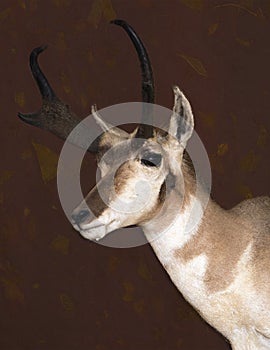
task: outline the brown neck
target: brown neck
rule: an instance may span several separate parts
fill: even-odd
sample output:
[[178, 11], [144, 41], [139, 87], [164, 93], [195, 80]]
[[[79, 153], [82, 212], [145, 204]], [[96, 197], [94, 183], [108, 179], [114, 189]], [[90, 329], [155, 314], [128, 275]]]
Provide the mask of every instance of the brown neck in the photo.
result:
[[208, 257], [208, 266], [205, 277], [205, 283], [210, 291], [218, 291], [224, 289], [232, 282], [235, 277], [236, 267], [238, 262], [251, 240], [251, 236], [246, 232], [245, 228], [236, 215], [229, 211], [223, 209], [212, 200], [209, 201], [204, 213], [203, 219], [196, 234], [180, 249], [175, 252], [175, 255], [179, 257], [183, 262], [187, 262], [196, 257], [203, 254]]

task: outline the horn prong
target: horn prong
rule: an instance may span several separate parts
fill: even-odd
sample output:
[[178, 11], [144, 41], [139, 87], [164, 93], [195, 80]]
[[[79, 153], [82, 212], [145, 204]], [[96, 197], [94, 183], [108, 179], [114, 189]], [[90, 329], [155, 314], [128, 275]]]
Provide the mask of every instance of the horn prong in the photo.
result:
[[31, 125], [36, 126], [41, 126], [41, 124], [39, 120], [39, 113], [31, 113], [25, 114], [18, 112], [18, 117], [23, 121]]

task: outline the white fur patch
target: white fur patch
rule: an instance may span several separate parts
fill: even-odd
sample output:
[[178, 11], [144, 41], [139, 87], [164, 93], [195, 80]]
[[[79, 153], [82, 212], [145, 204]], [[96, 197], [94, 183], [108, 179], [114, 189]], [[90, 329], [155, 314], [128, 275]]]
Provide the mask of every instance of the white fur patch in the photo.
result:
[[[230, 340], [235, 350], [242, 350], [247, 349], [254, 350], [258, 349], [263, 350], [270, 349], [269, 339], [267, 336], [267, 325], [264, 324], [263, 330], [259, 327], [260, 333], [256, 332], [256, 325], [261, 325], [262, 316], [268, 321], [267, 310], [263, 309], [263, 302], [256, 293], [253, 287], [250, 274], [252, 272], [247, 268], [252, 251], [252, 242], [245, 250], [237, 264], [234, 281], [224, 290], [213, 293], [209, 293], [204, 283], [206, 273], [208, 266], [208, 258], [205, 253], [195, 257], [187, 262], [184, 262], [174, 253], [183, 247], [197, 232], [201, 221], [195, 219], [201, 216], [203, 210], [200, 206], [200, 202], [193, 197], [190, 202], [190, 206], [186, 208], [185, 212], [178, 216], [173, 225], [171, 225], [167, 231], [151, 242], [151, 244], [157, 256], [169, 275], [173, 282], [186, 299], [196, 308], [205, 319], [209, 323], [216, 328]], [[151, 239], [155, 237], [146, 231], [146, 236]]]
[[[182, 248], [197, 232], [203, 214], [201, 204], [195, 197], [191, 197], [190, 205], [182, 212], [170, 226], [160, 234], [157, 233], [157, 227], [154, 229], [152, 225], [150, 225], [144, 229], [145, 234], [154, 250], [161, 263], [167, 271], [175, 285], [179, 289], [186, 299], [190, 301], [194, 306], [195, 300], [203, 295], [201, 293], [205, 294], [205, 289], [203, 281], [207, 267], [208, 258], [204, 255], [201, 255], [196, 257], [187, 263], [183, 264], [175, 255], [175, 251]], [[156, 226], [160, 226], [158, 222]]]
[[172, 258], [176, 250], [181, 248], [196, 234], [202, 218], [202, 208], [200, 203], [193, 195], [191, 198], [190, 204], [183, 213], [181, 212], [179, 207], [179, 212], [172, 223], [170, 222], [166, 223], [166, 219], [162, 222], [153, 220], [145, 226], [143, 228], [145, 234], [156, 254], [163, 265], [169, 265]]
[[188, 300], [194, 306], [197, 308], [200, 308], [202, 303], [207, 302], [206, 297], [207, 299], [206, 291], [204, 283], [204, 278], [207, 268], [208, 263], [208, 259], [206, 255], [202, 254], [194, 258], [185, 264], [180, 264], [178, 258], [177, 265], [173, 266], [174, 271], [169, 271], [172, 279], [176, 286], [181, 292], [187, 301]]

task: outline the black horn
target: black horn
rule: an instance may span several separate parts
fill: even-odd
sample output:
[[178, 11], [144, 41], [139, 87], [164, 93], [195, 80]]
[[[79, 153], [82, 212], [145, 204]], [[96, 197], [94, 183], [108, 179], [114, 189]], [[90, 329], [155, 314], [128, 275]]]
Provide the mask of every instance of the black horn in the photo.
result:
[[[153, 74], [149, 57], [145, 47], [140, 38], [129, 24], [123, 20], [117, 19], [110, 22], [112, 23], [121, 26], [126, 32], [130, 38], [135, 48], [140, 62], [142, 78], [142, 98], [143, 102], [151, 104], [155, 103], [155, 98], [154, 83]], [[143, 138], [149, 138], [153, 136], [153, 125], [152, 127], [153, 119], [153, 109], [151, 105], [144, 104], [143, 109], [142, 122], [139, 126], [136, 136]]]
[[[57, 97], [40, 67], [38, 61], [38, 57], [46, 48], [46, 46], [41, 46], [32, 50], [29, 60], [31, 72], [38, 86], [42, 99], [42, 107], [38, 112], [26, 114], [18, 113], [19, 118], [23, 120], [24, 122], [49, 131], [61, 138], [65, 140], [73, 129], [82, 121], [70, 110], [68, 106]], [[79, 135], [73, 137], [70, 141], [78, 147], [84, 148], [86, 147]], [[88, 152], [97, 153], [97, 146], [95, 143], [88, 148]]]
[[[29, 61], [32, 74], [38, 86], [42, 99], [42, 106], [38, 112], [25, 114], [18, 113], [19, 118], [27, 123], [43, 129], [47, 130], [65, 140], [81, 120], [70, 109], [66, 104], [57, 97], [40, 67], [38, 60], [39, 56], [46, 48], [46, 46], [41, 46], [32, 50]], [[135, 32], [125, 21], [120, 20], [116, 20], [112, 22], [123, 27], [131, 39], [136, 49], [140, 61], [142, 74], [142, 97], [144, 102], [142, 123], [139, 127], [137, 133], [137, 137], [146, 138], [151, 137], [153, 133], [152, 122], [152, 103], [154, 103], [154, 90], [153, 75], [148, 55], [143, 44]], [[79, 133], [74, 133], [73, 139], [69, 141], [79, 147], [85, 148], [86, 146], [82, 140]], [[98, 152], [98, 142], [94, 142], [88, 149], [89, 152], [94, 153]]]
[[39, 54], [43, 52], [47, 47], [48, 46], [41, 46], [32, 50], [31, 54], [30, 55], [30, 67], [34, 78], [37, 83], [38, 86], [42, 97], [46, 98], [50, 101], [57, 99], [57, 98], [47, 79], [40, 68], [39, 64], [38, 63], [38, 58]]

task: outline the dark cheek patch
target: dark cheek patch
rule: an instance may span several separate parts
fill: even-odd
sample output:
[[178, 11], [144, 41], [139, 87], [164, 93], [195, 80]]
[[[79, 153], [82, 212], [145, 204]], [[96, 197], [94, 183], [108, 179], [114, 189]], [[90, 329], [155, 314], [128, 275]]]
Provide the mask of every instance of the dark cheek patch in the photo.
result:
[[166, 181], [164, 181], [160, 189], [159, 194], [158, 201], [161, 205], [165, 200], [166, 196]]
[[95, 188], [94, 187], [87, 198], [86, 197], [86, 202], [88, 206], [92, 212], [97, 218], [102, 215], [102, 214], [108, 207], [103, 201], [100, 196], [99, 193], [97, 186]]
[[166, 195], [170, 194], [171, 191], [175, 189], [176, 178], [175, 177], [173, 174], [169, 173], [163, 183], [160, 189], [159, 194], [158, 200], [160, 204], [165, 202], [166, 196]]

